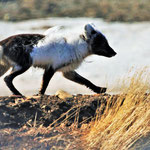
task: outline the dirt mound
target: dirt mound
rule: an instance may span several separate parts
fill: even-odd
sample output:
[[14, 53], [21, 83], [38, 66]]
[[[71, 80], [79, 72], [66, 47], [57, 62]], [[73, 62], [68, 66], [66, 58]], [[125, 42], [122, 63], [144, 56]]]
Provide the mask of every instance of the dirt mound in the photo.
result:
[[96, 116], [96, 112], [97, 108], [100, 108], [100, 113], [103, 114], [107, 103], [106, 99], [110, 96], [108, 95], [80, 95], [72, 96], [72, 98], [66, 98], [64, 101], [56, 96], [44, 96], [36, 96], [24, 98], [0, 97], [0, 145], [1, 149], [20, 149], [24, 148], [31, 149], [52, 149], [50, 148], [59, 149], [63, 149], [67, 148], [72, 149], [81, 149], [76, 147], [78, 145], [77, 142], [79, 139], [80, 134], [73, 134], [71, 127], [75, 126], [76, 129], [74, 131], [83, 124], [87, 124]]
[[106, 99], [103, 97], [99, 95], [95, 96], [86, 95], [82, 96], [83, 95], [78, 95], [64, 100], [59, 99], [57, 96], [38, 96], [25, 98], [21, 98], [1, 97], [0, 100], [0, 128], [19, 128], [25, 125], [28, 126], [33, 127], [45, 126], [43, 127], [54, 126], [59, 126], [62, 122], [67, 126], [69, 126], [77, 121], [78, 122], [78, 126], [80, 126], [82, 122], [87, 123], [95, 116], [96, 111], [97, 107], [101, 106], [102, 103], [103, 107], [100, 109], [102, 114], [104, 110], [106, 105]]

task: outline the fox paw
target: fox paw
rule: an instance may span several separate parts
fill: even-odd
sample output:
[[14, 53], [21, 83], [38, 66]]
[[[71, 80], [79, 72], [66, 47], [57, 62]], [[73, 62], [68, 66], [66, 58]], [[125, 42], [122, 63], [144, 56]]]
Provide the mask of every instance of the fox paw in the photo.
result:
[[107, 88], [102, 87], [98, 87], [93, 90], [93, 91], [98, 94], [103, 93], [105, 93], [107, 89]]

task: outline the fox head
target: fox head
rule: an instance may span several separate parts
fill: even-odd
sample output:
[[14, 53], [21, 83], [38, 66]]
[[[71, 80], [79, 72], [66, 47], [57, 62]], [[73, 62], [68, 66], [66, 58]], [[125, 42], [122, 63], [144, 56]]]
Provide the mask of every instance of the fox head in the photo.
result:
[[89, 47], [90, 52], [93, 54], [99, 55], [107, 57], [111, 57], [116, 55], [117, 53], [110, 47], [106, 38], [99, 30], [95, 29], [95, 26], [92, 24], [88, 24], [86, 25], [85, 26], [85, 34]]

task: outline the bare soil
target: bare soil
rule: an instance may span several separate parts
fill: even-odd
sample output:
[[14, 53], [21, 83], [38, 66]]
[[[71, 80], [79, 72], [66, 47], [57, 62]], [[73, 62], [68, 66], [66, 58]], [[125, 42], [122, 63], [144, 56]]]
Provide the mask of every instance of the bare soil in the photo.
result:
[[88, 129], [88, 124], [91, 120], [95, 118], [97, 112], [97, 108], [99, 108], [99, 115], [102, 115], [105, 109], [107, 103], [106, 99], [111, 95], [104, 94], [106, 95], [98, 95], [100, 94], [92, 95], [80, 95], [80, 94], [67, 99], [63, 100], [55, 96], [51, 96], [47, 95], [43, 96], [36, 96], [23, 98], [15, 97], [0, 97], [0, 150], [7, 149], [16, 149], [20, 150], [25, 149], [39, 150], [48, 149], [80, 149], [80, 134], [79, 129], [87, 127]]

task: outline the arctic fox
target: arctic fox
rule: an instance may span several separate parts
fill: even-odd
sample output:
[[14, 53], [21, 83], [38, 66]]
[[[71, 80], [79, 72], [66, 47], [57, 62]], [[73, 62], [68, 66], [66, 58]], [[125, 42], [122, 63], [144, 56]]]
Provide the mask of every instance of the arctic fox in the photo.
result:
[[4, 40], [0, 41], [0, 77], [12, 66], [12, 70], [10, 74], [4, 78], [5, 83], [14, 95], [22, 95], [14, 86], [12, 82], [15, 77], [23, 73], [28, 70], [31, 66], [35, 67], [39, 67], [44, 69], [44, 73], [41, 87], [39, 93], [43, 95], [45, 92], [50, 80], [56, 71], [62, 72], [63, 76], [68, 79], [77, 83], [84, 85], [92, 90], [97, 93], [106, 93], [106, 88], [97, 86], [92, 83], [88, 80], [81, 76], [74, 70], [78, 68], [84, 59], [88, 56], [94, 54], [109, 57], [115, 56], [116, 52], [110, 47], [106, 38], [93, 24], [86, 24], [83, 29], [83, 31], [80, 35], [74, 36], [72, 33], [68, 36], [61, 31], [61, 27], [55, 27], [51, 28], [44, 34], [22, 34], [11, 36]]

